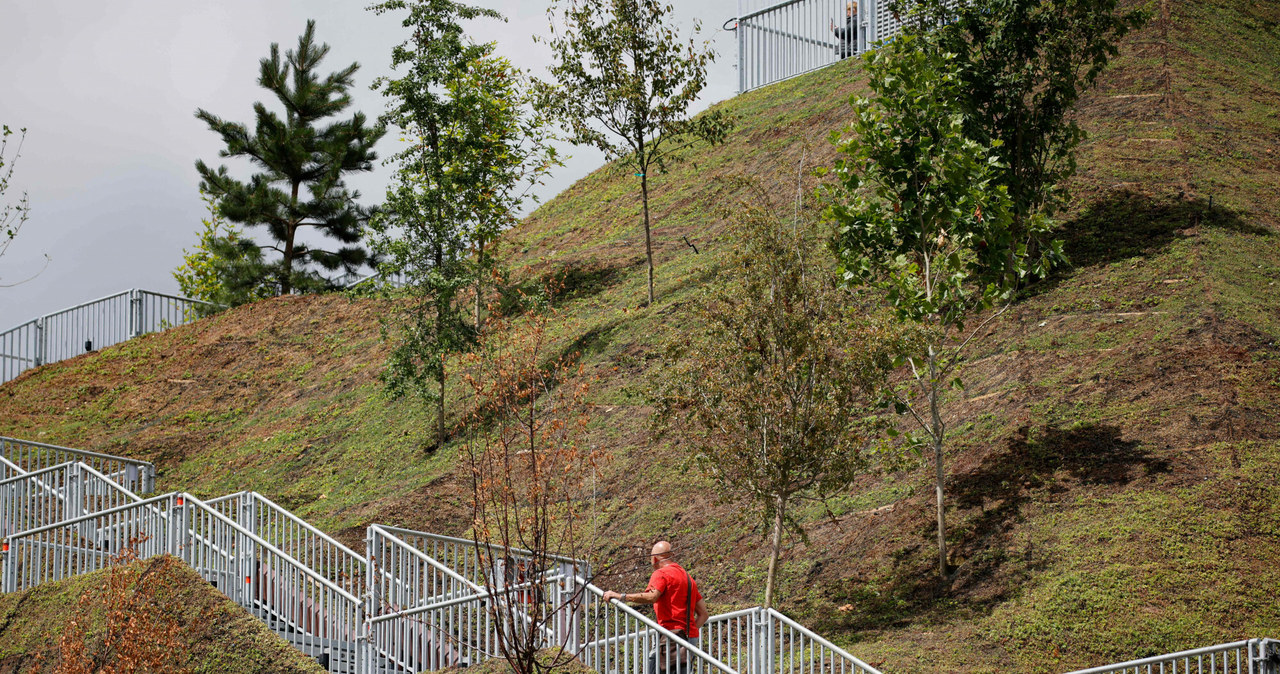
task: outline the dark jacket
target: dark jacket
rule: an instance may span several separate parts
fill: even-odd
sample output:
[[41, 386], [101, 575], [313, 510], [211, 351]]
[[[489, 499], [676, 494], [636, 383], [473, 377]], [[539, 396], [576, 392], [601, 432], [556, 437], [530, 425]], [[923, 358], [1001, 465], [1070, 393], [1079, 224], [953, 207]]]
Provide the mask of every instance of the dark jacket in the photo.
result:
[[848, 16], [845, 26], [834, 28], [834, 34], [837, 40], [837, 51], [841, 60], [851, 56], [855, 53], [857, 45], [856, 36], [856, 27], [857, 13]]

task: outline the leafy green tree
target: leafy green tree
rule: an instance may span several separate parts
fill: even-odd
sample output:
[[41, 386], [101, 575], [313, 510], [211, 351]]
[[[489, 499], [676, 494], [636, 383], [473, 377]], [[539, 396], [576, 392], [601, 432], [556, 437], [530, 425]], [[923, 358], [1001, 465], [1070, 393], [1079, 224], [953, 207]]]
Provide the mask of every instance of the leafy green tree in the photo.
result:
[[[966, 347], [1009, 305], [1019, 279], [1031, 272], [1043, 270], [1060, 256], [1060, 242], [1033, 256], [1014, 233], [1013, 207], [1005, 185], [999, 183], [1001, 167], [992, 147], [966, 135], [966, 94], [955, 57], [918, 37], [906, 36], [864, 57], [873, 98], [854, 98], [854, 120], [838, 142], [840, 152], [829, 214], [838, 227], [836, 242], [846, 278], [852, 284], [868, 284], [884, 290], [897, 318], [920, 329], [920, 337], [901, 362], [909, 366], [911, 387], [896, 390], [893, 401], [898, 412], [910, 415], [923, 433], [917, 448], [929, 447], [934, 468], [939, 572], [944, 585], [950, 578], [946, 549], [944, 448], [948, 426], [942, 413], [946, 388], [961, 385], [954, 372]], [[1032, 220], [1030, 236], [1045, 236], [1048, 225]], [[974, 330], [969, 321], [998, 304], [1005, 308], [990, 312]]]
[[[320, 270], [351, 275], [369, 260], [367, 251], [357, 243], [370, 210], [357, 204], [359, 193], [346, 187], [345, 175], [372, 170], [376, 155], [372, 149], [384, 130], [368, 126], [362, 113], [321, 126], [322, 121], [340, 114], [351, 104], [349, 92], [358, 63], [321, 78], [317, 71], [330, 46], [314, 42], [315, 22], [309, 20], [296, 48], [281, 57], [278, 44], [272, 43], [269, 57], [260, 61], [259, 84], [276, 97], [284, 109], [283, 118], [259, 102], [254, 107], [256, 126], [252, 133], [244, 124], [224, 120], [201, 108], [195, 114], [221, 137], [226, 146], [219, 157], [246, 157], [258, 170], [247, 183], [231, 177], [224, 165], [216, 170], [197, 160], [196, 167], [202, 178], [201, 189], [218, 200], [221, 215], [238, 225], [265, 227], [273, 242], [259, 247], [259, 251], [273, 250], [281, 257], [268, 263], [240, 265], [234, 269], [253, 276], [235, 281], [239, 287], [258, 286], [267, 273], [281, 294], [322, 290], [335, 286]], [[335, 250], [320, 249], [297, 239], [304, 227], [340, 244]], [[243, 249], [251, 244], [242, 239]]]
[[672, 7], [657, 0], [571, 0], [562, 12], [563, 32], [558, 32], [554, 25], [557, 3], [548, 10], [553, 22], [550, 43], [555, 60], [550, 70], [557, 83], [541, 85], [543, 105], [564, 121], [570, 130], [572, 143], [594, 146], [640, 179], [648, 279], [648, 304], [654, 303], [654, 268], [649, 200], [651, 171], [665, 172], [669, 164], [680, 159], [682, 150], [699, 141], [715, 144], [723, 142], [734, 122], [719, 109], [691, 119], [687, 112], [705, 86], [707, 66], [715, 57], [709, 49], [698, 49], [692, 40], [684, 43], [667, 21]]
[[[10, 203], [1, 202], [0, 209], [0, 258], [4, 255], [12, 241], [29, 217], [29, 207], [27, 195], [24, 191], [16, 202]], [[26, 129], [20, 129], [18, 146], [11, 157], [6, 161], [9, 139], [14, 133], [6, 124], [0, 127], [0, 199], [4, 198], [5, 193], [9, 190], [11, 177], [21, 152], [22, 143], [25, 139]]]
[[217, 201], [209, 195], [201, 195], [210, 215], [203, 220], [196, 245], [192, 250], [183, 249], [183, 264], [173, 271], [173, 276], [184, 296], [205, 301], [218, 306], [196, 305], [190, 310], [197, 316], [208, 315], [227, 307], [236, 306], [273, 296], [276, 287], [270, 281], [269, 267], [263, 262], [259, 246], [244, 238], [240, 231], [219, 214]]
[[981, 2], [956, 3], [939, 0], [920, 0], [912, 10], [914, 31], [941, 51], [954, 54], [967, 135], [990, 147], [998, 163], [997, 182], [1006, 186], [1012, 205], [1014, 238], [1033, 249], [1045, 244], [1033, 235], [1047, 230], [1036, 220], [1053, 217], [1069, 198], [1064, 184], [1076, 171], [1075, 150], [1085, 134], [1070, 113], [1083, 93], [1092, 88], [1118, 51], [1117, 42], [1148, 19], [1143, 9], [1121, 9], [1119, 0], [985, 0]]
[[[408, 10], [402, 25], [410, 30], [410, 37], [392, 50], [392, 68], [404, 71], [402, 76], [380, 78], [374, 83], [390, 100], [382, 121], [401, 129], [407, 146], [394, 157], [400, 165], [381, 212], [371, 221], [370, 234], [374, 249], [385, 256], [380, 272], [403, 279], [409, 302], [383, 325], [397, 336], [384, 378], [393, 395], [415, 394], [436, 405], [438, 443], [446, 439], [445, 408], [446, 359], [471, 347], [479, 321], [483, 281], [494, 265], [487, 243], [513, 221], [528, 191], [520, 189], [538, 180], [557, 159], [546, 142], [544, 118], [526, 113], [528, 87], [521, 73], [505, 60], [492, 56], [492, 44], [475, 44], [465, 38], [459, 21], [483, 17], [500, 18], [498, 13], [445, 0], [392, 0], [369, 7], [378, 14]], [[473, 322], [468, 324], [463, 292], [473, 286], [476, 294]]]
[[777, 593], [777, 577], [786, 529], [805, 536], [802, 522], [795, 517], [793, 507], [802, 499], [823, 499], [845, 488], [869, 466], [874, 441], [883, 436], [884, 422], [876, 417], [878, 398], [902, 341], [900, 332], [887, 316], [862, 313], [836, 272], [836, 261], [822, 241], [812, 217], [783, 214], [764, 199], [735, 209], [727, 239], [734, 244], [720, 278], [728, 279], [705, 293], [695, 308], [699, 328], [672, 347], [667, 372], [658, 383], [656, 422], [682, 438], [728, 499], [744, 501], [761, 514], [771, 537], [764, 606], [772, 606]]

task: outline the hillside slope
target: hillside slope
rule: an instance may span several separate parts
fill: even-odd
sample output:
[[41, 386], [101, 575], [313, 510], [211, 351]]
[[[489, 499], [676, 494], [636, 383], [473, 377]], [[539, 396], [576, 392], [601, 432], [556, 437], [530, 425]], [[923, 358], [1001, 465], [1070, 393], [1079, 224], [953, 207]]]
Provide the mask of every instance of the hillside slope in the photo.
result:
[[[939, 597], [932, 586], [930, 473], [923, 469], [866, 477], [855, 489], [808, 513], [811, 540], [788, 554], [783, 599], [785, 607], [888, 672], [1053, 671], [1252, 636], [1280, 636], [1280, 609], [1270, 596], [1280, 580], [1280, 488], [1271, 475], [1279, 460], [1280, 306], [1275, 289], [1280, 277], [1280, 5], [1262, 0], [1165, 1], [1153, 5], [1157, 20], [1127, 41], [1121, 58], [1078, 112], [1091, 137], [1081, 150], [1074, 207], [1062, 222], [1074, 266], [1037, 288], [996, 324], [966, 364], [963, 418], [952, 439], [951, 540], [960, 574], [951, 592]], [[209, 495], [254, 488], [354, 543], [370, 520], [463, 534], [468, 514], [454, 443], [434, 448], [426, 416], [410, 402], [387, 400], [376, 378], [382, 361], [377, 301], [331, 296], [272, 300], [35, 371], [0, 388], [0, 434], [143, 457], [161, 465], [160, 488], [188, 488]], [[722, 227], [717, 210], [744, 197], [743, 176], [787, 200], [798, 166], [830, 165], [835, 156], [826, 137], [847, 119], [847, 96], [861, 87], [856, 63], [845, 63], [722, 103], [741, 123], [725, 146], [692, 150], [689, 162], [653, 181], [659, 303], [643, 311], [644, 273], [638, 197], [630, 174], [597, 171], [537, 211], [503, 241], [512, 266], [524, 278], [567, 275], [555, 337], [565, 353], [578, 352], [594, 383], [591, 441], [612, 453], [600, 477], [601, 556], [630, 561], [656, 536], [671, 536], [720, 607], [758, 600], [764, 567], [758, 523], [714, 499], [702, 478], [684, 472], [682, 452], [650, 433], [643, 389], [663, 366], [661, 346], [688, 326], [687, 306], [716, 274]], [[639, 583], [641, 559], [620, 588]]]
[[[258, 674], [318, 674], [325, 671], [281, 639], [257, 619], [225, 597], [185, 564], [174, 558], [165, 556], [117, 567], [116, 572], [124, 574], [126, 592], [136, 592], [143, 577], [153, 615], [180, 625], [173, 642], [184, 647], [170, 655], [171, 671], [185, 671], [197, 674], [253, 673]], [[56, 671], [64, 654], [60, 645], [69, 619], [79, 620], [85, 631], [82, 641], [86, 646], [85, 655], [106, 654], [99, 649], [105, 624], [102, 591], [112, 570], [103, 570], [12, 594], [0, 594], [0, 674], [31, 674]], [[86, 593], [94, 599], [87, 605], [81, 600]]]

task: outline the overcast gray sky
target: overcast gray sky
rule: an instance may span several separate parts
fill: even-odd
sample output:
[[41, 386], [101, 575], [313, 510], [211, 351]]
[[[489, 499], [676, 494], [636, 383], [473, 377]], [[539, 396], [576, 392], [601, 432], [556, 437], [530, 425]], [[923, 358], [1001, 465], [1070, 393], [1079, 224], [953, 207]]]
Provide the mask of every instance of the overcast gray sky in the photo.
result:
[[[383, 110], [382, 96], [367, 89], [373, 77], [388, 72], [390, 49], [403, 35], [398, 18], [366, 12], [367, 0], [223, 0], [199, 3], [181, 0], [58, 1], [0, 0], [0, 123], [29, 129], [7, 201], [24, 189], [30, 198], [31, 218], [0, 262], [0, 284], [11, 284], [40, 272], [32, 281], [0, 290], [0, 331], [52, 311], [132, 287], [176, 293], [170, 272], [181, 262], [181, 249], [192, 246], [205, 211], [198, 194], [197, 157], [217, 166], [220, 140], [192, 114], [200, 106], [226, 119], [250, 123], [254, 101], [274, 102], [256, 83], [259, 62], [273, 41], [292, 48], [309, 17], [317, 20], [317, 37], [333, 47], [324, 65], [327, 72], [359, 61], [353, 106], [373, 118]], [[497, 41], [499, 52], [542, 77], [551, 56], [545, 46], [532, 42], [532, 34], [548, 32], [544, 0], [479, 0], [507, 15], [509, 22], [476, 21], [467, 28], [478, 41]], [[696, 18], [720, 55], [698, 108], [734, 95], [734, 42], [720, 24], [737, 12], [738, 0], [676, 0], [676, 20], [687, 34]], [[553, 196], [601, 164], [601, 156], [584, 148], [568, 148], [573, 157], [553, 177], [542, 196]], [[367, 204], [380, 202], [392, 169], [381, 165], [375, 172], [350, 179]], [[390, 133], [380, 144], [379, 155], [390, 155], [396, 142]], [[248, 165], [230, 161], [232, 171], [246, 176]]]

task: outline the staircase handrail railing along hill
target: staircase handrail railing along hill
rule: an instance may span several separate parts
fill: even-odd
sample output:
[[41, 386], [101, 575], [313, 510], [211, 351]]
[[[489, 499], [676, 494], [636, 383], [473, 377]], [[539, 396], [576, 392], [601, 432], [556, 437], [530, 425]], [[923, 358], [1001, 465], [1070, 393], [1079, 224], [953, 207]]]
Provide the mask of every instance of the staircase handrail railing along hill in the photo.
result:
[[16, 470], [23, 473], [72, 462], [81, 462], [99, 472], [104, 477], [135, 493], [146, 494], [154, 490], [155, 468], [152, 462], [45, 443], [0, 436], [0, 460], [8, 471]]
[[[79, 461], [43, 466], [38, 461], [64, 455], [53, 452], [23, 455], [20, 462], [7, 453], [33, 443], [0, 443], [0, 465], [10, 476], [0, 481], [0, 526], [7, 526], [0, 551], [0, 591], [13, 592], [104, 568], [122, 560], [170, 554], [186, 563], [232, 600], [254, 613], [290, 642], [336, 673], [420, 672], [475, 664], [501, 654], [500, 640], [533, 636], [541, 648], [563, 648], [600, 674], [645, 674], [664, 656], [671, 672], [680, 667], [689, 674], [881, 674], [872, 666], [776, 610], [755, 607], [714, 616], [703, 626], [700, 644], [688, 644], [634, 608], [616, 600], [605, 603], [583, 560], [502, 548], [485, 552], [469, 540], [373, 523], [366, 530], [366, 555], [361, 555], [259, 493], [247, 491], [205, 501], [180, 491], [144, 499], [112, 480], [112, 475]], [[1153, 672], [1280, 674], [1280, 641], [1252, 639], [1071, 673], [1076, 674], [1133, 674]], [[80, 452], [122, 466], [134, 460]], [[520, 564], [521, 576], [504, 564]], [[659, 648], [667, 642], [681, 644], [676, 648]]]

